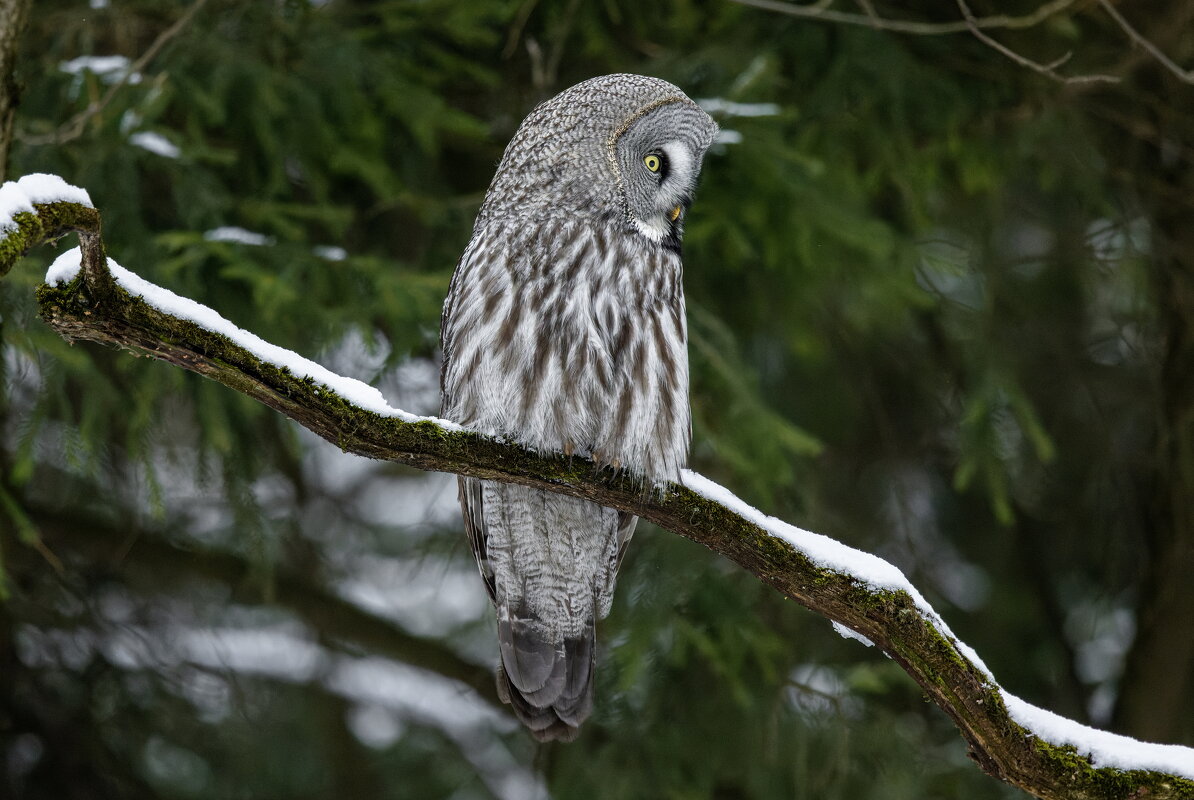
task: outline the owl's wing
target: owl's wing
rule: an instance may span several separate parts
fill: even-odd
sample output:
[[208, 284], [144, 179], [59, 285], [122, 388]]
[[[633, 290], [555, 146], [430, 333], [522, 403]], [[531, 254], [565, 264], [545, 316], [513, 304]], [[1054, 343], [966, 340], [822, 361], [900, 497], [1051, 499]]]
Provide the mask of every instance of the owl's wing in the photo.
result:
[[484, 514], [482, 483], [479, 479], [461, 476], [458, 480], [459, 495], [466, 531], [490, 600], [496, 604], [496, 598], [494, 574], [487, 555], [487, 537]]
[[481, 480], [474, 478], [466, 478], [460, 477], [460, 508], [464, 516], [464, 533], [468, 533], [468, 543], [472, 545], [477, 567], [481, 572], [481, 580], [485, 580], [485, 589], [490, 595], [490, 602], [498, 603], [497, 593], [493, 588], [493, 569], [490, 565], [487, 542], [488, 538], [485, 528], [485, 501], [482, 497]]
[[627, 512], [617, 512], [613, 541], [608, 553], [608, 561], [604, 570], [599, 570], [594, 577], [594, 585], [597, 619], [605, 618], [611, 610], [617, 574], [624, 556], [637, 525], [638, 516]]
[[[462, 476], [458, 480], [458, 493], [467, 535], [490, 600], [496, 604], [495, 578], [487, 556], [487, 535], [484, 514], [482, 480]], [[636, 528], [639, 517], [628, 512], [617, 512], [616, 547], [612, 554], [603, 587], [599, 587], [599, 597], [612, 595], [617, 573]]]
[[619, 512], [618, 516], [617, 539], [617, 549], [611, 564], [611, 572], [610, 576], [611, 582], [616, 575], [637, 525], [638, 517], [628, 512]]

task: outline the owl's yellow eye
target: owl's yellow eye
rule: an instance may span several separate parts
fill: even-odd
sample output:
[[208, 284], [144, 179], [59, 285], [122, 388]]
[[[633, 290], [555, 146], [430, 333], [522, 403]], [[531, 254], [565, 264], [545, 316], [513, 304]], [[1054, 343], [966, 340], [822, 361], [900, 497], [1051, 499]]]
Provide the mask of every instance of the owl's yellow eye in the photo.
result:
[[661, 167], [661, 158], [657, 155], [652, 154], [646, 156], [643, 160], [644, 164], [649, 171], [653, 173], [658, 173]]

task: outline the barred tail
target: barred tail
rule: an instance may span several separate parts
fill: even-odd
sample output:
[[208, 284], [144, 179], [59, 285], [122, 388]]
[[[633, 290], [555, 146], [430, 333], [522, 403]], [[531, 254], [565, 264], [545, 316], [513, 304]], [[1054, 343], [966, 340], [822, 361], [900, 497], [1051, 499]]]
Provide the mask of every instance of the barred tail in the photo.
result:
[[511, 705], [517, 717], [539, 741], [573, 741], [579, 733], [579, 727], [592, 712], [595, 647], [595, 629], [591, 619], [579, 637], [561, 639], [528, 614], [525, 606], [521, 606], [513, 613], [503, 605], [498, 612], [498, 635], [501, 657], [497, 672], [497, 690], [502, 701]]

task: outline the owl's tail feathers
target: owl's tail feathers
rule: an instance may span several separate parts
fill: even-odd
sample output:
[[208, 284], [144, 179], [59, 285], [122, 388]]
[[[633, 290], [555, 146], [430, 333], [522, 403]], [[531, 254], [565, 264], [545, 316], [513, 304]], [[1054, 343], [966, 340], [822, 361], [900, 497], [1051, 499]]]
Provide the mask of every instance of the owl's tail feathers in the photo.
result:
[[559, 639], [536, 620], [523, 613], [510, 614], [506, 608], [498, 616], [498, 635], [501, 657], [497, 672], [497, 690], [502, 701], [511, 705], [516, 715], [539, 741], [572, 741], [579, 735], [579, 727], [592, 712], [595, 645], [595, 629], [591, 621], [580, 637]]

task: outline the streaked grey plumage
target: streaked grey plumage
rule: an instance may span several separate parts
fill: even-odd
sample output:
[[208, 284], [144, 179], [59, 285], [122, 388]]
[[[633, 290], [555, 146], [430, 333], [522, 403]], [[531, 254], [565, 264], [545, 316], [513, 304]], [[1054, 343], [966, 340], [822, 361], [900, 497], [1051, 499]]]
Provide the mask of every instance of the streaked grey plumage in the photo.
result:
[[[455, 271], [443, 313], [443, 416], [474, 429], [521, 442], [538, 450], [576, 453], [656, 481], [677, 479], [686, 458], [690, 434], [685, 316], [679, 243], [683, 221], [705, 152], [717, 131], [713, 121], [675, 86], [655, 78], [612, 74], [580, 83], [534, 109], [510, 141], [480, 210], [472, 238]], [[571, 740], [592, 710], [595, 622], [609, 613], [618, 565], [638, 518], [569, 496], [470, 478], [460, 478], [460, 499], [468, 534], [497, 616], [500, 653], [498, 691], [537, 738]]]

